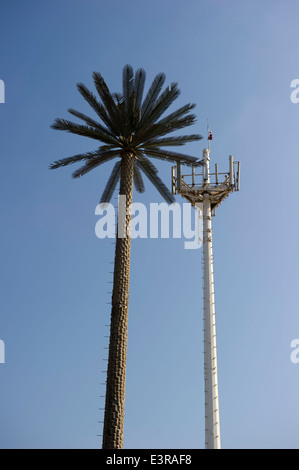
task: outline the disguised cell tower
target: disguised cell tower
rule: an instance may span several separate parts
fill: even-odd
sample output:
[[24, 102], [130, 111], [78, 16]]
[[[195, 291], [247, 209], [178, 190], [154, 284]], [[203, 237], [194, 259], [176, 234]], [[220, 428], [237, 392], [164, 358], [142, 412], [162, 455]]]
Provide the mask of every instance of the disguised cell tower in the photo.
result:
[[[234, 162], [233, 156], [229, 155], [229, 171], [225, 173], [218, 173], [218, 164], [215, 164], [215, 172], [210, 174], [210, 143], [212, 135], [208, 127], [208, 148], [204, 149], [202, 160], [192, 165], [192, 175], [183, 175], [180, 162], [172, 170], [172, 194], [179, 194], [189, 201], [193, 206], [202, 209], [203, 225], [203, 264], [204, 316], [204, 369], [205, 391], [205, 449], [220, 449], [220, 433], [217, 366], [215, 308], [212, 239], [212, 227], [211, 216], [215, 214], [216, 207], [233, 191], [239, 191], [240, 179], [240, 162]], [[201, 173], [196, 172], [200, 167]]]

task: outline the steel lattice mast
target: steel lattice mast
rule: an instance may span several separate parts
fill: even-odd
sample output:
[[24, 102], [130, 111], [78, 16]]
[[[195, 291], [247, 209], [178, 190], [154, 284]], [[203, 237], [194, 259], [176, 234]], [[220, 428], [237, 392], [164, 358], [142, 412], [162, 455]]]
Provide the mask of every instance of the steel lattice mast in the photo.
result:
[[[212, 240], [212, 215], [215, 215], [215, 208], [234, 190], [239, 191], [240, 171], [240, 162], [233, 162], [233, 157], [229, 156], [229, 171], [225, 173], [218, 173], [218, 164], [215, 165], [215, 173], [210, 173], [210, 148], [203, 150], [203, 160], [192, 166], [192, 175], [182, 175], [180, 163], [172, 169], [172, 190], [173, 194], [179, 193], [198, 209], [202, 207], [203, 227], [203, 274], [204, 306], [204, 369], [205, 391], [205, 448], [210, 449], [220, 449], [220, 430], [217, 362], [216, 337], [215, 303], [214, 288], [213, 255]], [[202, 173], [196, 175], [196, 168], [202, 167]], [[237, 165], [237, 170], [235, 176], [235, 165]], [[219, 183], [219, 177], [223, 181]]]

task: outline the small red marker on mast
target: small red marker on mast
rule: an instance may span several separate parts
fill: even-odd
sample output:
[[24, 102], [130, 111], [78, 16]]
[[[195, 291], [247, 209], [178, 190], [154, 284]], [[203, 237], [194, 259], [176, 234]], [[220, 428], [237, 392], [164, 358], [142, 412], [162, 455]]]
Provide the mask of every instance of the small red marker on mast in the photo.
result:
[[207, 121], [207, 130], [208, 138], [207, 136], [208, 144], [208, 148], [210, 151], [210, 142], [213, 138], [212, 133], [210, 130], [208, 122], [208, 118]]

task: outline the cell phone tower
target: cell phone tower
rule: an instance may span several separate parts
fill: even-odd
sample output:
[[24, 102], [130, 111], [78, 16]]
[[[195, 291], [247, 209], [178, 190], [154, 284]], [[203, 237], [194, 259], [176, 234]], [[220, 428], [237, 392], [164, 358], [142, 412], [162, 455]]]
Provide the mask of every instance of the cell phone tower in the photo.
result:
[[[234, 162], [233, 156], [229, 155], [229, 170], [225, 173], [218, 173], [218, 164], [215, 164], [215, 173], [210, 173], [210, 143], [212, 136], [208, 126], [208, 148], [203, 149], [203, 156], [202, 160], [193, 164], [191, 174], [182, 174], [182, 168], [179, 162], [172, 170], [172, 194], [179, 194], [186, 199], [197, 209], [202, 211], [203, 227], [203, 279], [204, 303], [203, 307], [204, 315], [204, 371], [205, 393], [205, 449], [221, 449], [220, 436], [219, 404], [216, 337], [215, 302], [212, 237], [212, 215], [215, 216], [215, 210], [232, 191], [239, 191], [240, 183], [240, 162]], [[197, 173], [198, 168], [201, 172]]]

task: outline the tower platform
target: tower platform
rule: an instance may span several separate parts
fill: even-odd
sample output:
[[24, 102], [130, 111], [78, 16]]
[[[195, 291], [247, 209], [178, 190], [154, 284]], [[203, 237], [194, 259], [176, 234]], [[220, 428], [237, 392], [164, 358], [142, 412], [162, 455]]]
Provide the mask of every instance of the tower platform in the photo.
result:
[[[224, 173], [218, 173], [218, 164], [215, 164], [215, 172], [210, 174], [209, 167], [205, 166], [201, 161], [191, 166], [191, 173], [188, 166], [182, 167], [180, 163], [173, 167], [172, 168], [172, 195], [179, 194], [192, 204], [193, 206], [197, 203], [203, 203], [204, 198], [204, 194], [208, 193], [211, 206], [212, 215], [215, 215], [215, 210], [232, 191], [239, 191], [240, 181], [240, 162], [234, 162], [232, 156], [229, 156], [229, 171]], [[189, 170], [189, 172], [182, 174], [182, 169], [184, 172]], [[208, 174], [204, 174], [206, 173], [208, 168]]]

